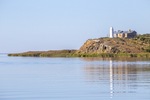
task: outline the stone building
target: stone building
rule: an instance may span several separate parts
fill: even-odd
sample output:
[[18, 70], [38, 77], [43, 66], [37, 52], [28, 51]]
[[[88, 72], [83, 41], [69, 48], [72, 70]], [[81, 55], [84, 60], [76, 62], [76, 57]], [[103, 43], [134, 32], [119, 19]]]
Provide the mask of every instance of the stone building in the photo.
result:
[[128, 31], [124, 31], [118, 30], [119, 31], [114, 31], [114, 30], [111, 26], [110, 31], [110, 38], [114, 38], [112, 37], [117, 38], [135, 38], [133, 37], [137, 36], [137, 32], [133, 30], [129, 29]]

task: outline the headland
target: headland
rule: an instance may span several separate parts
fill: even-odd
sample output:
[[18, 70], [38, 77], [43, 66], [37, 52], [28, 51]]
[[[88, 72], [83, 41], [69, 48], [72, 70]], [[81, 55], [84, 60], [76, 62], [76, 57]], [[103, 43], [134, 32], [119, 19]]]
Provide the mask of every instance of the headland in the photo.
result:
[[31, 51], [20, 53], [8, 54], [8, 56], [15, 56], [32, 57], [141, 57], [150, 58], [150, 34], [145, 34], [141, 35], [138, 35], [133, 38], [111, 38], [107, 37], [94, 39], [89, 39], [81, 46], [79, 50], [58, 50], [40, 51]]

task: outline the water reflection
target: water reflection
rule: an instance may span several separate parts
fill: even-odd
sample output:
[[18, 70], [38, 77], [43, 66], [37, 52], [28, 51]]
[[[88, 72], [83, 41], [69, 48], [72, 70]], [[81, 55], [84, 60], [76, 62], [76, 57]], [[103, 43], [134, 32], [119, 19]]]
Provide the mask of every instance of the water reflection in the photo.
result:
[[112, 60], [110, 60], [110, 97], [114, 96], [113, 95], [113, 73], [112, 64]]
[[99, 62], [97, 61], [94, 63], [87, 63], [89, 64], [85, 65], [84, 70], [86, 74], [86, 80], [89, 82], [101, 84], [104, 84], [109, 87], [108, 88], [110, 92], [110, 97], [112, 98], [114, 94], [119, 93], [136, 93], [137, 88], [138, 89], [149, 88], [150, 90], [150, 63], [148, 62], [144, 63], [139, 61], [132, 61], [130, 62], [125, 60], [123, 61], [118, 61], [110, 59], [106, 61], [106, 58], [105, 61], [101, 60]]

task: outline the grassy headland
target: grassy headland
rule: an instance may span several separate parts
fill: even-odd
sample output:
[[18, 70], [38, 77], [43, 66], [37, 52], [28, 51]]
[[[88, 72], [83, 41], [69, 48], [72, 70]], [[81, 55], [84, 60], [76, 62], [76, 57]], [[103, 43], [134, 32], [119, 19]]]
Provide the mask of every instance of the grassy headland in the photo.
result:
[[150, 34], [146, 34], [142, 35], [138, 35], [137, 37], [131, 39], [125, 38], [107, 38], [91, 39], [87, 40], [79, 50], [59, 50], [41, 51], [31, 51], [22, 53], [8, 54], [8, 56], [18, 56], [29, 57], [27, 56], [34, 57], [139, 57], [150, 58]]

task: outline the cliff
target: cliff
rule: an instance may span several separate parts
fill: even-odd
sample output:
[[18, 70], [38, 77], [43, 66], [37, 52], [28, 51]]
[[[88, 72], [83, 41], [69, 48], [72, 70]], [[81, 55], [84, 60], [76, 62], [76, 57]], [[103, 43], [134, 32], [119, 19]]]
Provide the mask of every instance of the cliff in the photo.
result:
[[100, 38], [98, 39], [90, 39], [85, 42], [83, 46], [79, 49], [78, 53], [139, 53], [146, 52], [146, 51], [148, 48], [150, 44], [150, 43], [135, 39], [131, 39], [119, 38]]
[[138, 57], [143, 57], [143, 55], [147, 57], [150, 57], [150, 34], [143, 34], [145, 35], [140, 35], [134, 38], [105, 38], [91, 39], [87, 40], [76, 53], [76, 54], [84, 56], [95, 56], [99, 55], [98, 56], [106, 57], [123, 56], [136, 57], [140, 56]]

